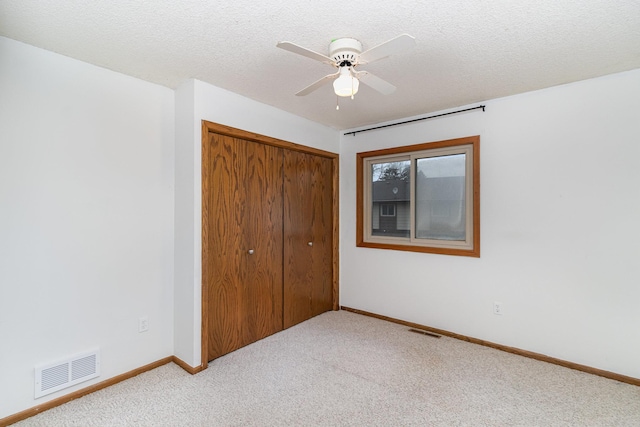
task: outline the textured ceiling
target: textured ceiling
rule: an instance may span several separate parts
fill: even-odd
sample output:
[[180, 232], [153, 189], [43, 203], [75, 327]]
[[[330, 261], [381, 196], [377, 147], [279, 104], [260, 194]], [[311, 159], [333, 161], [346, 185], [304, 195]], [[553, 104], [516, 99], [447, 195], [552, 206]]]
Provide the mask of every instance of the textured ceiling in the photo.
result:
[[[340, 130], [431, 112], [640, 67], [640, 0], [425, 0], [273, 1], [238, 0], [228, 1], [183, 0], [132, 1], [128, 0], [0, 0], [0, 35], [172, 88], [192, 77]], [[302, 98], [293, 94], [334, 70], [319, 62], [276, 48], [277, 41], [290, 41], [326, 55], [331, 38], [352, 37], [361, 40], [366, 49], [406, 32], [416, 37], [416, 48], [362, 67], [398, 87], [395, 93], [384, 96], [363, 85], [354, 100], [342, 99], [340, 111], [335, 110], [336, 98], [330, 84]]]

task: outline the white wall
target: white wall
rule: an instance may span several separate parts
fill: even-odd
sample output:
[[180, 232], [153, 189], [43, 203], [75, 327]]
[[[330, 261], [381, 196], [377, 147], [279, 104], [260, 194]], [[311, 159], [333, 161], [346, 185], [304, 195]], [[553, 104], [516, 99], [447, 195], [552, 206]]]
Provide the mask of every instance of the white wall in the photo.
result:
[[200, 313], [195, 311], [196, 301], [201, 301], [195, 276], [195, 265], [200, 256], [196, 249], [195, 217], [200, 213], [195, 210], [195, 183], [194, 167], [196, 148], [194, 142], [196, 131], [194, 124], [194, 81], [190, 80], [175, 91], [175, 104], [176, 108], [175, 127], [175, 234], [174, 243], [175, 247], [174, 304], [174, 354], [183, 361], [193, 366], [200, 365], [199, 359], [194, 359], [198, 352], [194, 338], [200, 331]]
[[175, 314], [175, 355], [192, 366], [201, 365], [201, 189], [201, 121], [205, 120], [296, 143], [332, 152], [339, 152], [339, 134], [332, 129], [197, 80], [190, 80], [176, 90], [176, 199]]
[[[174, 91], [0, 37], [0, 418], [9, 415], [173, 354], [173, 267]], [[34, 366], [62, 358], [95, 347], [101, 348], [101, 377], [34, 401]], [[138, 334], [138, 319], [142, 315], [148, 316], [150, 331]]]
[[[486, 102], [487, 112], [473, 112], [341, 137], [341, 304], [567, 360], [640, 379], [640, 285], [639, 243], [640, 237], [640, 140], [640, 69], [567, 85]], [[478, 134], [481, 138], [481, 259], [374, 249], [355, 248], [355, 152], [454, 138]], [[503, 303], [504, 316], [492, 315], [493, 300]]]

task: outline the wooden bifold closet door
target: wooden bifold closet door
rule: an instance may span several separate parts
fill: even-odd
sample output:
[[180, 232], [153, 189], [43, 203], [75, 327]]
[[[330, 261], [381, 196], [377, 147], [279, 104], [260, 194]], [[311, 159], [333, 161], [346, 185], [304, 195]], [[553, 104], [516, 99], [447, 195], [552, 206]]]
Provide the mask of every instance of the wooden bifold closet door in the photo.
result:
[[306, 152], [300, 146], [264, 137], [266, 144], [253, 134], [213, 124], [208, 126], [224, 130], [220, 134], [207, 128], [206, 121], [203, 127], [203, 208], [203, 244], [202, 263], [203, 279], [203, 361], [209, 361], [336, 307], [336, 271], [337, 249], [334, 241], [335, 201], [334, 187], [337, 157]]
[[230, 352], [274, 333], [282, 329], [282, 197], [282, 149], [271, 146], [211, 133], [210, 144], [211, 154], [209, 167], [211, 175], [209, 212], [206, 219], [209, 226], [209, 244], [213, 251], [208, 260], [211, 272], [209, 285], [209, 360]]
[[332, 161], [326, 158], [309, 154], [286, 150], [284, 156], [284, 326], [287, 328], [317, 315], [332, 309]]

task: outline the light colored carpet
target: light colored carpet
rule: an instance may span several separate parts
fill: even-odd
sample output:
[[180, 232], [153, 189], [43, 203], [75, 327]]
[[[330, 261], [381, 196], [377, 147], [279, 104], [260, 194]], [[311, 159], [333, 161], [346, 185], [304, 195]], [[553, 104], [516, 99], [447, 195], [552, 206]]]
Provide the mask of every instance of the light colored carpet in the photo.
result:
[[192, 377], [172, 363], [15, 424], [19, 426], [424, 426], [640, 426], [640, 387], [633, 386], [446, 337], [437, 339], [409, 332], [407, 327], [347, 312], [327, 313], [213, 361], [206, 370]]

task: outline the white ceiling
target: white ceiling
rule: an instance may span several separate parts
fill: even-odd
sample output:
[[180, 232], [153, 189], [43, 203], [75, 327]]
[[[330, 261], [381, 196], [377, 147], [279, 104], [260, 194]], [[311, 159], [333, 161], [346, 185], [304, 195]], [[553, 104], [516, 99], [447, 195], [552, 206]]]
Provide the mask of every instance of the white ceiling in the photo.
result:
[[[340, 130], [421, 114], [640, 67], [640, 0], [345, 0], [301, 1], [247, 0], [217, 1], [195, 0], [170, 1], [94, 0], [0, 0], [0, 35], [172, 88], [192, 77]], [[416, 49], [361, 67], [397, 86], [396, 93], [384, 96], [363, 85], [354, 100], [341, 99], [341, 109], [336, 111], [336, 98], [330, 84], [302, 98], [293, 94], [334, 70], [319, 62], [276, 48], [277, 41], [290, 41], [327, 55], [330, 39], [349, 36], [361, 40], [366, 49], [406, 32], [416, 37]]]

